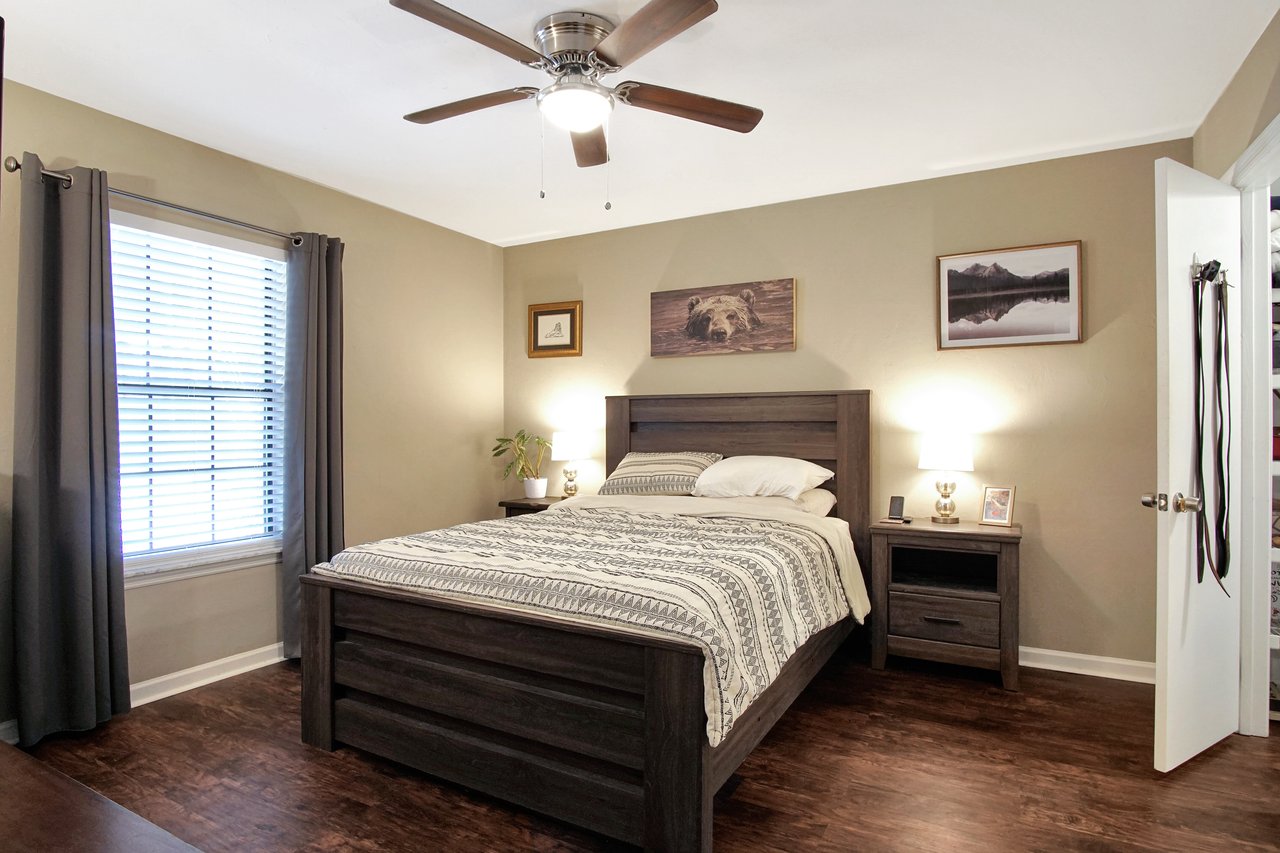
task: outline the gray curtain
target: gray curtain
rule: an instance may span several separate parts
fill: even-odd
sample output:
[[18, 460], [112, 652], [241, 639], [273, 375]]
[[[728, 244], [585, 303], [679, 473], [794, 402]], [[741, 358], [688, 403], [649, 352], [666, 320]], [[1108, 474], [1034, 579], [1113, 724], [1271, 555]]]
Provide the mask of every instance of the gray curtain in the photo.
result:
[[287, 291], [285, 527], [280, 585], [281, 619], [285, 657], [300, 656], [300, 575], [344, 549], [342, 445], [342, 241], [317, 234], [300, 234], [301, 244], [291, 248], [288, 264]]
[[54, 732], [87, 730], [130, 708], [124, 603], [115, 353], [106, 173], [94, 169], [72, 168], [73, 186], [42, 176], [40, 159], [27, 152], [22, 163], [13, 494], [13, 569], [16, 685], [20, 742], [27, 746]]

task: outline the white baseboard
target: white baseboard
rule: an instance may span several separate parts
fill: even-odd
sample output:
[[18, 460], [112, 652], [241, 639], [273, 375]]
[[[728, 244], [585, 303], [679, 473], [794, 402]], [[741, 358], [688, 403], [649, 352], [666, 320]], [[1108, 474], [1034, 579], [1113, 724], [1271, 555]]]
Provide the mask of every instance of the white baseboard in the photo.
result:
[[135, 707], [279, 662], [284, 660], [282, 642], [266, 646], [130, 685], [131, 704]]
[[1019, 648], [1019, 662], [1021, 666], [1150, 684], [1155, 684], [1155, 662], [1148, 662], [1043, 649], [1023, 646]]
[[[283, 642], [245, 652], [130, 685], [130, 704], [135, 707], [237, 675], [283, 661]], [[0, 740], [15, 745], [19, 737], [17, 720], [0, 721]]]

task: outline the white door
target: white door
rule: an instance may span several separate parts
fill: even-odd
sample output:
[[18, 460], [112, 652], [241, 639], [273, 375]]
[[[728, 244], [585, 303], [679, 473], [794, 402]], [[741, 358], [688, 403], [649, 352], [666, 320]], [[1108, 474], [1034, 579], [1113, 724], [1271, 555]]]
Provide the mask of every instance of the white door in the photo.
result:
[[[1240, 655], [1240, 491], [1241, 421], [1240, 346], [1241, 263], [1240, 194], [1236, 189], [1169, 159], [1156, 162], [1157, 314], [1157, 491], [1168, 496], [1167, 510], [1157, 510], [1157, 626], [1155, 736], [1154, 761], [1156, 769], [1168, 772], [1236, 731], [1239, 721]], [[1235, 441], [1229, 474], [1233, 512], [1230, 536], [1234, 561], [1225, 580], [1228, 598], [1206, 569], [1203, 582], [1197, 582], [1195, 512], [1177, 510], [1175, 494], [1203, 498], [1210, 514], [1217, 503], [1211, 476], [1206, 476], [1206, 495], [1195, 494], [1194, 383], [1192, 263], [1220, 260], [1233, 287], [1228, 294], [1232, 400], [1230, 417]], [[1204, 324], [1208, 376], [1212, 376], [1212, 329], [1207, 308]], [[1213, 453], [1212, 430], [1206, 425], [1205, 457]]]

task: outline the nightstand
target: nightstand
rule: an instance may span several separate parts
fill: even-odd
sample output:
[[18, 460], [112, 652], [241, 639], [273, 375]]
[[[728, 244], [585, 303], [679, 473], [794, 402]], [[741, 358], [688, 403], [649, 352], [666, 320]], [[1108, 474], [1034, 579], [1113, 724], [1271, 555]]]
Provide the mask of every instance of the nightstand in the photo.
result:
[[943, 526], [924, 521], [907, 525], [878, 522], [872, 524], [872, 668], [883, 669], [889, 654], [999, 670], [1005, 689], [1018, 689], [1019, 550], [1022, 526], [1007, 528], [981, 525], [971, 522]]
[[499, 501], [499, 506], [505, 508], [507, 518], [532, 513], [540, 512], [547, 509], [553, 504], [563, 500], [563, 497], [549, 497], [545, 498], [524, 498]]

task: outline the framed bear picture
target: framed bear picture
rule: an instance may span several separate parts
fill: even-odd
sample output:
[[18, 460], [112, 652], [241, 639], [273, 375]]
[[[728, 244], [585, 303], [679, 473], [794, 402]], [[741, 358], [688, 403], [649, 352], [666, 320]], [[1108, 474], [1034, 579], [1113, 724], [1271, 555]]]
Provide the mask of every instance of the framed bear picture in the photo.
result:
[[657, 292], [651, 293], [651, 357], [661, 357], [760, 352], [794, 351], [796, 347], [795, 332], [795, 278], [789, 278]]

